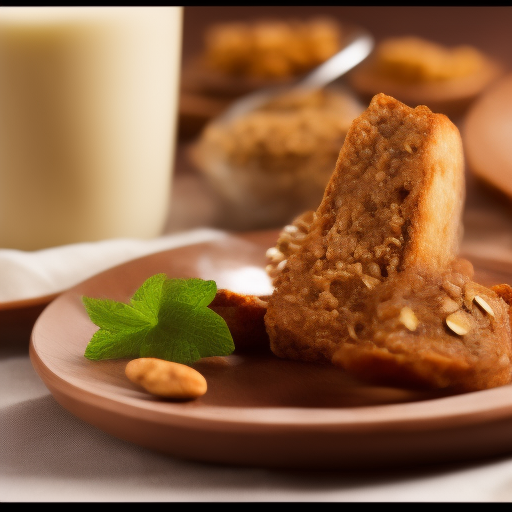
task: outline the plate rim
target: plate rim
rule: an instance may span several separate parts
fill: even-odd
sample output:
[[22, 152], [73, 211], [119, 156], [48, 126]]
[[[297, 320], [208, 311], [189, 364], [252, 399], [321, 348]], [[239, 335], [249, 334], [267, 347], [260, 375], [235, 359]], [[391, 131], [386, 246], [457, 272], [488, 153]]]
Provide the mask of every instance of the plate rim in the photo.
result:
[[[109, 274], [117, 269], [139, 264], [146, 260], [153, 259], [156, 255], [171, 254], [180, 248], [161, 251], [134, 259], [103, 271], [76, 285], [62, 293], [47, 305], [34, 324], [30, 338], [30, 354], [35, 360], [37, 365], [41, 365], [56, 377], [67, 382], [50, 368], [46, 364], [38, 353], [35, 339], [41, 324], [45, 322], [47, 315], [56, 308], [60, 308], [61, 303], [71, 300], [79, 300], [82, 288], [92, 281], [98, 281], [105, 274]], [[490, 400], [496, 395], [499, 402], [501, 395], [506, 395], [508, 389], [511, 395], [509, 404], [504, 400], [501, 409], [511, 409], [507, 414], [512, 414], [512, 384], [478, 391], [445, 396], [420, 401], [395, 404], [385, 404], [366, 406], [360, 406], [353, 409], [361, 411], [385, 408], [389, 410], [395, 408], [402, 409], [406, 407], [410, 409], [425, 409], [427, 404], [433, 400], [452, 401], [468, 401], [475, 396], [491, 395], [485, 402], [480, 412], [496, 412], [496, 405], [490, 405]], [[456, 412], [452, 410], [446, 413], [446, 418], [452, 418], [462, 415], [472, 415], [475, 411], [467, 412], [462, 411]], [[349, 408], [315, 408], [315, 411], [345, 411]], [[223, 406], [207, 406], [208, 409], [229, 410], [233, 407]], [[411, 422], [418, 421], [418, 418], [411, 418], [404, 420]], [[251, 407], [247, 409], [257, 409], [260, 411], [268, 408], [263, 407], [256, 408]], [[97, 395], [109, 400], [113, 400], [101, 393]], [[289, 411], [296, 408], [290, 407], [285, 407], [281, 409]], [[141, 409], [145, 409], [144, 404], [153, 403], [142, 401]], [[205, 242], [196, 246], [209, 245], [212, 242]], [[512, 274], [512, 262], [508, 265]], [[371, 420], [363, 423], [368, 424], [375, 422]], [[277, 407], [270, 407], [274, 412]], [[85, 312], [81, 312], [82, 316], [86, 316]], [[286, 421], [287, 425], [293, 421]], [[67, 384], [74, 386], [73, 382]], [[312, 420], [311, 424], [317, 423]], [[382, 422], [382, 418], [377, 421]], [[149, 406], [148, 410], [153, 409]], [[389, 421], [398, 421], [398, 419]]]
[[[169, 411], [163, 411], [159, 406], [164, 403], [127, 397], [118, 398], [114, 393], [94, 392], [89, 389], [83, 389], [54, 372], [44, 362], [31, 341], [29, 348], [30, 359], [36, 370], [46, 384], [55, 389], [55, 380], [66, 383], [70, 391], [67, 395], [76, 399], [77, 393], [84, 393], [88, 396], [97, 398], [105, 405], [101, 409], [112, 411], [112, 404], [120, 403], [134, 411], [143, 412], [145, 420], [149, 416], [163, 420], [160, 424], [169, 424], [164, 418], [171, 418], [178, 421], [183, 418], [225, 426], [230, 425], [255, 425], [268, 427], [303, 428], [308, 430], [315, 427], [326, 428], [335, 427], [349, 429], [370, 428], [377, 425], [381, 431], [384, 424], [387, 428], [399, 426], [399, 430], [430, 430], [437, 425], [442, 430], [444, 422], [458, 420], [461, 424], [482, 423], [505, 418], [512, 418], [512, 384], [490, 389], [429, 399], [422, 401], [354, 407], [327, 408], [273, 407], [257, 407], [203, 406], [196, 409], [185, 409], [178, 403], [165, 402], [165, 407]], [[478, 410], [460, 411], [449, 410], [435, 416], [425, 414], [432, 401], [470, 402], [476, 393], [482, 396], [482, 408]], [[307, 410], [323, 416], [320, 421], [316, 418], [308, 422], [305, 418], [301, 418], [301, 423], [297, 423], [294, 412]], [[333, 416], [343, 415], [355, 410], [368, 414], [368, 418], [354, 420], [349, 418], [325, 418], [326, 413]], [[490, 406], [488, 400], [484, 401], [483, 394], [492, 396], [511, 395], [507, 403]], [[228, 413], [243, 409], [255, 415], [248, 419], [234, 418]], [[260, 416], [270, 409], [272, 413], [281, 412], [280, 419], [271, 421]], [[385, 410], [389, 413], [393, 409], [397, 409], [395, 417], [383, 419], [373, 412]], [[400, 410], [419, 409], [419, 416], [399, 417]], [[479, 419], [475, 416], [485, 414], [485, 418]], [[475, 417], [475, 421], [467, 421]]]
[[[431, 398], [413, 402], [341, 407], [247, 407], [203, 404], [195, 408], [186, 407], [182, 404], [139, 399], [137, 395], [117, 395], [114, 388], [81, 387], [78, 383], [82, 377], [78, 375], [77, 380], [64, 378], [53, 366], [48, 364], [37, 337], [42, 335], [47, 316], [61, 308], [61, 304], [78, 301], [83, 287], [120, 267], [139, 265], [157, 255], [167, 255], [183, 248], [166, 250], [131, 260], [101, 272], [66, 291], [47, 305], [35, 323], [30, 336], [29, 349], [30, 360], [35, 370], [58, 402], [71, 413], [98, 427], [98, 425], [81, 416], [76, 407], [86, 403], [102, 414], [109, 416], [117, 409], [123, 409], [122, 415], [140, 423], [154, 423], [159, 427], [168, 429], [188, 427], [206, 431], [239, 433], [243, 436], [280, 435], [286, 433], [309, 436], [324, 433], [340, 437], [353, 436], [361, 440], [376, 434], [433, 436], [437, 434], [444, 435], [462, 428], [483, 428], [505, 422], [507, 427], [512, 427], [512, 384], [479, 391]], [[215, 242], [206, 242], [195, 246], [209, 245]], [[80, 315], [87, 316], [85, 311], [77, 310]], [[432, 413], [433, 401], [438, 405]], [[512, 276], [512, 262], [509, 266]], [[142, 443], [126, 439], [137, 444]]]
[[56, 292], [54, 293], [29, 298], [16, 300], [12, 301], [0, 302], [0, 312], [3, 311], [19, 310], [26, 309], [34, 307], [43, 306], [47, 305], [64, 292]]

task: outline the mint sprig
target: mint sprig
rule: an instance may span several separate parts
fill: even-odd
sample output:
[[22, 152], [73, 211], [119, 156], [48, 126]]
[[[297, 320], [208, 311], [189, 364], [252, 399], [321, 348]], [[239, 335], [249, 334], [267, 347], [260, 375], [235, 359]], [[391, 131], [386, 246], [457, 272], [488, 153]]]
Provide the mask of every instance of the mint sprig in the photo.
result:
[[100, 328], [92, 337], [85, 350], [85, 357], [92, 360], [147, 357], [153, 357], [189, 365], [202, 357], [226, 355], [232, 353], [235, 348], [231, 334], [224, 319], [208, 307], [216, 295], [217, 287], [215, 282], [196, 278], [186, 279], [168, 279], [165, 274], [157, 274], [147, 279], [135, 293], [128, 304], [108, 299], [82, 297], [82, 301], [92, 322]]

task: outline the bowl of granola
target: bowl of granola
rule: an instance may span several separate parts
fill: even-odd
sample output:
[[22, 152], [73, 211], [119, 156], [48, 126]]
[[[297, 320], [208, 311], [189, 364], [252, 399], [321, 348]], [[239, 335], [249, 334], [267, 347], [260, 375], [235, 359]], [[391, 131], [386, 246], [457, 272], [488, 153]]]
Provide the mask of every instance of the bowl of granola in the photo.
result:
[[380, 41], [371, 56], [353, 70], [348, 76], [350, 85], [366, 102], [377, 93], [384, 93], [397, 98], [409, 106], [426, 105], [432, 110], [452, 117], [461, 116], [476, 97], [503, 73], [502, 66], [490, 56], [471, 45], [461, 45], [450, 47], [415, 36], [388, 38]]
[[363, 105], [348, 91], [338, 86], [331, 86], [321, 90], [279, 96], [262, 107], [229, 121], [213, 121], [207, 125], [190, 149], [190, 157], [195, 166], [219, 197], [224, 210], [223, 221], [225, 227], [237, 230], [264, 229], [282, 226], [303, 211], [317, 206], [321, 199], [326, 185], [333, 171], [350, 124], [364, 109]]
[[304, 19], [293, 18], [281, 19], [257, 19], [249, 21], [235, 21], [212, 24], [205, 30], [201, 51], [187, 59], [182, 68], [180, 100], [180, 130], [191, 136], [197, 135], [207, 122], [227, 108], [232, 101], [251, 92], [268, 87], [289, 85], [340, 51], [350, 39], [353, 28], [331, 17], [324, 16]]

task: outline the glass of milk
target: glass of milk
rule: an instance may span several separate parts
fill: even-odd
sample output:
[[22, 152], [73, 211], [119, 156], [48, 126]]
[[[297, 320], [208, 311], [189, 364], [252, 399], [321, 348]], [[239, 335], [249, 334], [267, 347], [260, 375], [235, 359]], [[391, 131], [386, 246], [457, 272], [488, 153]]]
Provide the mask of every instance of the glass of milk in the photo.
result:
[[182, 34], [182, 7], [0, 7], [0, 247], [31, 250], [73, 243], [111, 238], [152, 238], [162, 233], [168, 212], [173, 172]]

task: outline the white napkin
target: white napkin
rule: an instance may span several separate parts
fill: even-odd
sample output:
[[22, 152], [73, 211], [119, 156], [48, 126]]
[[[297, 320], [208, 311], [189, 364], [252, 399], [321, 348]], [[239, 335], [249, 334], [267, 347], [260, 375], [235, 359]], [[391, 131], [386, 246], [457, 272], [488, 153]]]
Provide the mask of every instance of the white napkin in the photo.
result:
[[221, 239], [228, 236], [225, 232], [207, 228], [198, 228], [190, 231], [168, 235], [148, 240], [138, 239], [113, 239], [95, 242], [72, 244], [30, 252], [11, 249], [0, 249], [0, 304], [15, 301], [40, 297], [61, 292], [104, 270], [127, 261], [153, 253], [182, 246]]

